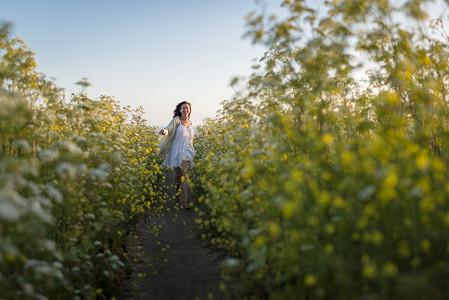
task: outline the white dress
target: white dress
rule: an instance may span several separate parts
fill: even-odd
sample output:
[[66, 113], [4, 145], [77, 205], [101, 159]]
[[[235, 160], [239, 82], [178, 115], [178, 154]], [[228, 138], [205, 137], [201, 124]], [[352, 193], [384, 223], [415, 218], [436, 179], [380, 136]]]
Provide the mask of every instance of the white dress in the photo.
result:
[[194, 165], [193, 160], [195, 153], [193, 146], [193, 141], [194, 135], [193, 126], [191, 125], [187, 128], [180, 124], [176, 130], [175, 137], [170, 150], [167, 155], [163, 163], [163, 166], [168, 166], [174, 168], [181, 167], [183, 160], [191, 162], [191, 167], [195, 166]]

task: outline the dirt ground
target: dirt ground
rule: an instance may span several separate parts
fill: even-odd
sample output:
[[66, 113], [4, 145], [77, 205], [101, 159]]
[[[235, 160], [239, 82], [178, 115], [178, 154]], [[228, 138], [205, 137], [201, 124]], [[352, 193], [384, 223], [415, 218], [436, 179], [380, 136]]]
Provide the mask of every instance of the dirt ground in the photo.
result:
[[[143, 300], [154, 299], [235, 299], [229, 287], [225, 288], [221, 282], [220, 263], [226, 258], [225, 253], [215, 247], [207, 240], [201, 238], [202, 233], [195, 221], [197, 215], [194, 209], [186, 210], [174, 201], [173, 172], [167, 174], [164, 186], [164, 191], [167, 195], [167, 201], [164, 205], [163, 213], [158, 217], [153, 217], [147, 220], [140, 220], [138, 225], [136, 234], [138, 237], [133, 250], [138, 257], [137, 264], [133, 264], [130, 275], [124, 285], [126, 292], [119, 298], [126, 299], [139, 299]], [[194, 194], [190, 198], [193, 205], [197, 204], [196, 198]], [[159, 230], [153, 231], [154, 226], [160, 226]]]

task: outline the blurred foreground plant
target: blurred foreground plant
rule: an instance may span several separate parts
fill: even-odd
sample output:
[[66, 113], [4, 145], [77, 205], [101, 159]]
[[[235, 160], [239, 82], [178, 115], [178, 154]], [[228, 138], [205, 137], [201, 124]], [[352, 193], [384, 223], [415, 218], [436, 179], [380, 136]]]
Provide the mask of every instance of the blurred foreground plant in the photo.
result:
[[113, 297], [117, 292], [114, 278], [123, 265], [127, 250], [124, 242], [139, 214], [151, 212], [151, 204], [160, 198], [159, 182], [162, 175], [156, 159], [157, 136], [154, 129], [145, 124], [141, 108], [132, 110], [128, 107], [123, 107], [114, 98], [102, 96], [96, 101], [88, 99], [85, 93], [73, 95], [67, 100], [62, 91], [35, 70], [36, 66], [32, 53], [20, 39], [9, 39], [8, 29], [6, 25], [0, 29], [0, 276], [0, 299], [54, 299], [58, 298], [89, 299], [100, 297]]
[[215, 231], [211, 234], [212, 241], [227, 249], [233, 257], [226, 262], [225, 271], [238, 277], [244, 288], [243, 297], [281, 299], [444, 299], [449, 293], [446, 282], [449, 275], [449, 204], [447, 194], [449, 190], [448, 121], [447, 88], [449, 52], [447, 35], [438, 33], [442, 21], [433, 22], [434, 31], [424, 24], [426, 13], [423, 7], [429, 1], [342, 1], [321, 2], [283, 1], [287, 16], [282, 20], [256, 12], [248, 16], [248, 37], [269, 47], [247, 84], [247, 95], [224, 103], [221, 114], [205, 126], [209, 134], [197, 141], [195, 147], [200, 155], [195, 186], [205, 192], [201, 223]]

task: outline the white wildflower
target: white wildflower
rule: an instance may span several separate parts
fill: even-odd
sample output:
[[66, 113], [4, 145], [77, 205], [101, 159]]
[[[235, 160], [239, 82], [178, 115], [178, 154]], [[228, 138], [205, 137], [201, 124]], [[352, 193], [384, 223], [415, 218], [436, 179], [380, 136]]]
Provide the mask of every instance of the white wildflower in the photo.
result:
[[63, 162], [58, 165], [56, 169], [57, 174], [62, 177], [66, 176], [70, 177], [74, 177], [76, 173], [76, 169], [72, 164], [65, 162]]
[[63, 199], [63, 194], [56, 188], [52, 185], [51, 184], [47, 184], [46, 187], [47, 195], [57, 203], [61, 203]]
[[39, 155], [40, 160], [44, 162], [49, 162], [57, 160], [59, 156], [57, 152], [56, 151], [48, 150], [44, 150], [40, 152]]
[[31, 152], [32, 148], [28, 141], [27, 141], [23, 139], [19, 139], [15, 140], [15, 146], [22, 151], [27, 152]]
[[70, 153], [75, 154], [81, 154], [83, 151], [78, 145], [70, 141], [59, 141], [55, 144], [66, 150]]

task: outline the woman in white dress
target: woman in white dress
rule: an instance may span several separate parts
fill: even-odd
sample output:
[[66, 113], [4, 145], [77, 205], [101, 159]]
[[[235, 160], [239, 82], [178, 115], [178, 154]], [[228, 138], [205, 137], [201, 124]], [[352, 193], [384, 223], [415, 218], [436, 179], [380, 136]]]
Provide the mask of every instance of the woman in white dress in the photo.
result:
[[191, 105], [188, 101], [183, 101], [177, 105], [174, 111], [174, 116], [169, 125], [160, 131], [160, 134], [164, 135], [159, 146], [160, 149], [159, 153], [165, 153], [168, 151], [165, 161], [163, 162], [163, 166], [168, 166], [175, 169], [175, 174], [176, 201], [179, 203], [180, 201], [181, 187], [184, 193], [184, 209], [190, 209], [188, 198], [189, 198], [190, 188], [188, 181], [189, 169], [194, 166], [193, 158], [195, 154], [195, 151], [193, 147], [193, 141], [194, 135], [193, 126], [190, 120]]

